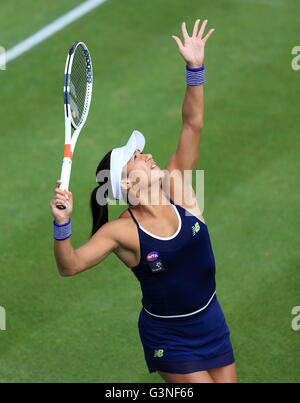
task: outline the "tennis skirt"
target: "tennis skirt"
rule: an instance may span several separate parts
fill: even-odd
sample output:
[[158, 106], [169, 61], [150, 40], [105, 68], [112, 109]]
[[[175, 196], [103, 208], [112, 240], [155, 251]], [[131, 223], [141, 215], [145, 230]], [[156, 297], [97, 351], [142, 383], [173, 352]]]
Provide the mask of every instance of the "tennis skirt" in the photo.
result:
[[142, 309], [138, 323], [140, 336], [144, 351], [146, 362], [150, 373], [157, 371], [180, 374], [184, 374], [222, 367], [234, 363], [234, 357], [230, 337], [230, 333], [221, 308], [215, 295], [210, 303], [208, 307], [196, 314], [187, 317], [179, 318], [169, 318], [167, 319], [154, 317]]

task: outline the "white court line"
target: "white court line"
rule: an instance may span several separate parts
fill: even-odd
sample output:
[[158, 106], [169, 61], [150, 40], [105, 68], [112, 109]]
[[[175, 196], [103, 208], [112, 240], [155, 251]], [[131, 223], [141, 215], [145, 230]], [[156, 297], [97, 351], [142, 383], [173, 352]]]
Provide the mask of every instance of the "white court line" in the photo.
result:
[[10, 62], [46, 39], [76, 20], [106, 1], [108, 0], [88, 0], [86, 1], [69, 12], [60, 17], [37, 32], [10, 49], [6, 53], [6, 63]]

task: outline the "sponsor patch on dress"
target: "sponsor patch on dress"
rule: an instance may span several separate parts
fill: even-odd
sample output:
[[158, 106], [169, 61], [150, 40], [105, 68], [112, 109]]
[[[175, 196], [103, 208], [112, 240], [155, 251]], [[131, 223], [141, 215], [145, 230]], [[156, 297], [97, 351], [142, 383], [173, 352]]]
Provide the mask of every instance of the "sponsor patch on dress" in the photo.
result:
[[165, 268], [163, 265], [162, 261], [161, 260], [157, 260], [153, 262], [148, 262], [148, 265], [152, 272], [153, 273], [158, 273], [166, 269]]
[[147, 260], [150, 262], [156, 261], [157, 260], [159, 255], [158, 256], [158, 252], [154, 251], [150, 252], [147, 255]]

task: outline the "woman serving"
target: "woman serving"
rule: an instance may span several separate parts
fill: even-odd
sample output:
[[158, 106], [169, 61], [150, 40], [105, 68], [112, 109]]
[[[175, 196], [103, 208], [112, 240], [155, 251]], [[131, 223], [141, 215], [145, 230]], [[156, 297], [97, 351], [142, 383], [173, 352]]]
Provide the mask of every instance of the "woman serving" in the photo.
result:
[[[161, 170], [150, 154], [144, 154], [145, 138], [140, 132], [134, 131], [125, 146], [110, 150], [99, 163], [96, 173], [98, 184], [91, 196], [93, 223], [91, 240], [74, 251], [71, 242], [71, 214], [73, 205], [72, 192], [59, 189], [59, 180], [56, 186], [54, 198], [49, 202], [54, 218], [54, 251], [59, 272], [64, 276], [72, 276], [99, 264], [112, 252], [134, 273], [140, 283], [143, 295], [142, 308], [139, 319], [139, 330], [149, 371], [157, 371], [166, 382], [236, 382], [235, 363], [227, 325], [216, 295], [215, 274], [215, 262], [207, 227], [198, 205], [190, 180], [187, 184], [185, 172], [195, 170], [198, 157], [203, 120], [204, 100], [203, 92], [204, 74], [204, 50], [206, 42], [215, 29], [211, 29], [205, 37], [206, 19], [199, 28], [199, 18], [194, 25], [192, 37], [188, 35], [185, 23], [181, 23], [184, 43], [177, 37], [173, 37], [186, 64], [186, 92], [182, 109], [182, 129], [177, 149], [168, 162], [165, 170]], [[111, 199], [128, 201], [129, 207], [115, 220], [108, 221], [107, 195]], [[66, 210], [60, 210], [55, 207], [57, 203], [65, 204]], [[186, 194], [189, 190], [192, 196], [187, 202]], [[175, 182], [169, 179], [176, 176]]]

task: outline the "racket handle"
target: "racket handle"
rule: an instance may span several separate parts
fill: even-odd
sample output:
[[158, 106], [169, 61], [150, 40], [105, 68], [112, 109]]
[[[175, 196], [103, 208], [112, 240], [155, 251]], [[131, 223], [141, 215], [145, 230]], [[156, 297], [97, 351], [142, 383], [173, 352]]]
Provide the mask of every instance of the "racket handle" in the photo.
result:
[[[70, 178], [71, 173], [72, 161], [70, 158], [66, 157], [63, 160], [62, 168], [61, 173], [61, 178], [60, 176], [61, 183], [59, 188], [64, 190], [68, 190]], [[59, 203], [55, 206], [59, 209], [64, 209], [66, 208], [63, 204]]]
[[68, 190], [71, 172], [72, 162], [71, 158], [65, 157], [64, 156], [63, 161], [61, 173], [61, 178], [60, 176], [61, 183], [59, 188], [64, 190]]

